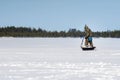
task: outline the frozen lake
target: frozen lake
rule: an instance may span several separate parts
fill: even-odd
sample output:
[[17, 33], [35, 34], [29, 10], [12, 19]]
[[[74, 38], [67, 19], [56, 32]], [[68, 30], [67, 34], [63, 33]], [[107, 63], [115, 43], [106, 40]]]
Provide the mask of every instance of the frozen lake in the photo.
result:
[[80, 47], [82, 39], [80, 38], [0, 38], [0, 80], [120, 80], [120, 39], [118, 38], [94, 38], [94, 44], [97, 48], [95, 50], [91, 51], [82, 51]]

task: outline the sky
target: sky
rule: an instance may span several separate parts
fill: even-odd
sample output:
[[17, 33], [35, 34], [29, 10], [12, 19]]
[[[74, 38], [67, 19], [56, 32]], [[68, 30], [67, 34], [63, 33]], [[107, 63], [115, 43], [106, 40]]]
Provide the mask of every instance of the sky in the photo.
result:
[[83, 31], [84, 29], [85, 24], [86, 24], [90, 27], [92, 31], [97, 31], [116, 30], [120, 30], [120, 0], [0, 0], [0, 25], [1, 27], [10, 26], [18, 26], [16, 27], [22, 26], [29, 27], [40, 28], [53, 31], [57, 30], [58, 31], [64, 30], [68, 30], [71, 28], [75, 28], [80, 30]]

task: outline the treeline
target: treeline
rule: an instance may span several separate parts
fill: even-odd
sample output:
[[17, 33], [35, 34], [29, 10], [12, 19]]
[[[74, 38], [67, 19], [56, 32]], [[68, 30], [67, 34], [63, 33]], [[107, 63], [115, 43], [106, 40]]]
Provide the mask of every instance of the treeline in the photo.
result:
[[[74, 29], [70, 29], [67, 31], [58, 31], [60, 32], [56, 31], [50, 31], [44, 30], [40, 28], [36, 29], [37, 28], [22, 27], [8, 26], [6, 27], [0, 27], [0, 37], [83, 37], [84, 36], [84, 32], [79, 30]], [[109, 31], [97, 32], [93, 32], [93, 37], [113, 37], [120, 38], [120, 30], [117, 30], [113, 31]]]

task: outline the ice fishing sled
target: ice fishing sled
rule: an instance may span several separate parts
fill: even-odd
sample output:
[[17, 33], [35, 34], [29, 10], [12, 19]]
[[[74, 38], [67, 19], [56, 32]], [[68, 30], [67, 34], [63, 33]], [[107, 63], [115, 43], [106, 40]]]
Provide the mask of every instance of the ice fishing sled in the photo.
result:
[[97, 47], [82, 47], [81, 45], [82, 50], [86, 50], [85, 51], [89, 50], [93, 50]]
[[93, 50], [97, 47], [93, 46], [94, 47], [90, 46], [90, 44], [86, 45], [86, 46], [82, 43], [86, 42], [84, 41], [85, 39], [83, 37], [81, 45], [82, 50], [86, 50], [85, 51], [89, 50]]

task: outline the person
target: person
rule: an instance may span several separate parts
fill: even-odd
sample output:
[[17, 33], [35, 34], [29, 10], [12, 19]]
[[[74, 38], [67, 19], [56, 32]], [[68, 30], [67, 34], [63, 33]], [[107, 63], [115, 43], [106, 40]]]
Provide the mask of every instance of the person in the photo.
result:
[[89, 28], [86, 24], [84, 28], [85, 32], [85, 46], [89, 47], [87, 46], [91, 45], [89, 46], [93, 47], [92, 36], [92, 32], [90, 28]]

